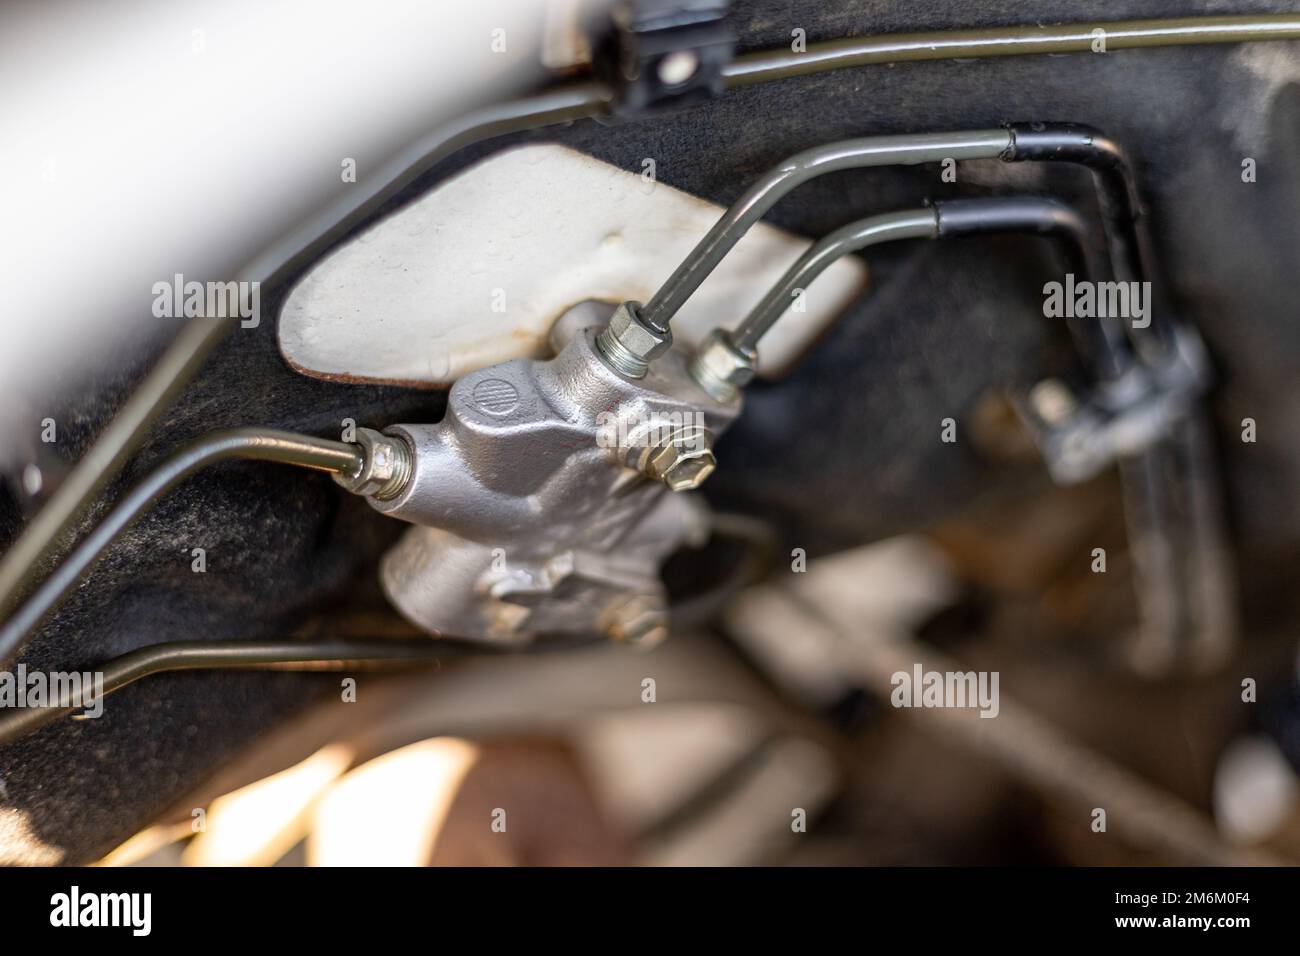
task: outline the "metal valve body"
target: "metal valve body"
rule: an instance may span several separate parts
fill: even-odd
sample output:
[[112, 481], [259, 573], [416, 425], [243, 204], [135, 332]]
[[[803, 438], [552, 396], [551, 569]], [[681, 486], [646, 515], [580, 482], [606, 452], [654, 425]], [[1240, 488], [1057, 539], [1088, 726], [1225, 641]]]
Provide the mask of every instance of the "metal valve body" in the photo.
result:
[[422, 628], [446, 635], [510, 643], [524, 642], [542, 633], [604, 633], [630, 641], [654, 641], [666, 635], [666, 601], [658, 566], [674, 549], [707, 536], [707, 513], [697, 496], [672, 493], [696, 487], [713, 468], [711, 441], [739, 414], [740, 401], [719, 402], [699, 387], [686, 368], [687, 357], [675, 349], [654, 362], [644, 376], [633, 380], [612, 367], [595, 346], [600, 328], [561, 323], [559, 353], [551, 360], [514, 360], [464, 376], [451, 388], [445, 420], [435, 425], [396, 425], [385, 432], [407, 443], [411, 474], [400, 492], [386, 500], [369, 497], [375, 509], [415, 524], [383, 559], [380, 574], [386, 594], [403, 614]]

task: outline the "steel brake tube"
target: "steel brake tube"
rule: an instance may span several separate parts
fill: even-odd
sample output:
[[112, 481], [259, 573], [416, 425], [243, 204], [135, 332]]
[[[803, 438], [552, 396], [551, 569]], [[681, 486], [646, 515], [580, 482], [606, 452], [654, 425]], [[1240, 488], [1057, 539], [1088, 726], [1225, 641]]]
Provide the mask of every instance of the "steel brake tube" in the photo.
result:
[[[1207, 573], [1192, 583], [1179, 571], [1179, 521], [1171, 503], [1169, 457], [1163, 441], [1137, 455], [1118, 461], [1129, 543], [1134, 562], [1133, 574], [1140, 627], [1146, 646], [1175, 653], [1181, 635], [1188, 634], [1221, 644], [1232, 629], [1218, 626], [1232, 617], [1230, 611], [1197, 623], [1195, 587], [1229, 596], [1222, 608], [1230, 603], [1230, 578], [1212, 576], [1224, 565], [1207, 563]], [[1094, 130], [1074, 128], [1062, 130], [1067, 148], [1038, 158], [1084, 163], [1107, 178], [1098, 182], [1110, 255], [1107, 272], [1102, 272], [1101, 259], [1076, 211], [1064, 206], [1055, 226], [1083, 260], [1094, 262], [1083, 269], [1093, 281], [1111, 278], [1116, 258], [1130, 253], [1128, 281], [1148, 275], [1146, 262], [1136, 257], [1142, 247], [1122, 244], [1139, 218], [1141, 207], [1129, 167], [1120, 151], [1093, 136]], [[1126, 330], [1112, 315], [1087, 323], [1072, 319], [1071, 330], [1081, 351], [1091, 350], [1090, 367], [1111, 369], [1111, 379], [1126, 368], [1133, 355], [1124, 351]], [[983, 200], [959, 200], [938, 204], [941, 222], [969, 234], [981, 231], [979, 219], [984, 219], [989, 227], [1005, 228], [1018, 219], [1027, 227], [1036, 216], [1030, 208], [983, 211]], [[1193, 514], [1189, 522], [1195, 550], [1222, 546], [1221, 529]], [[1197, 472], [1192, 483], [1195, 494], [1217, 496], [1217, 478], [1211, 469]], [[1044, 145], [1063, 140], [1045, 129]], [[1197, 626], [1208, 626], [1211, 630], [1201, 635]], [[1025, 203], [1053, 201], [1024, 199]], [[1172, 322], [1164, 327], [1173, 335]], [[1081, 136], [1074, 147], [1067, 144]], [[1122, 355], [1119, 364], [1111, 360]]]
[[975, 131], [882, 136], [845, 140], [797, 153], [771, 169], [734, 202], [642, 309], [641, 319], [658, 330], [667, 330], [671, 319], [745, 233], [788, 193], [809, 180], [828, 173], [850, 169], [931, 163], [949, 159], [994, 159], [1008, 151], [1013, 143], [1008, 129], [987, 129]]
[[[870, 217], [850, 224], [822, 238], [798, 259], [736, 328], [731, 340], [743, 352], [756, 349], [760, 340], [788, 308], [796, 290], [807, 288], [826, 268], [844, 256], [884, 242], [914, 238], [931, 239], [1005, 232], [1033, 233], [1063, 240], [1082, 277], [1095, 280], [1106, 275], [1106, 263], [1091, 241], [1086, 224], [1075, 210], [1054, 199], [1024, 196], [1012, 196], [935, 202], [931, 207]], [[1123, 373], [1129, 361], [1122, 330], [1106, 317], [1091, 325], [1073, 324], [1070, 330], [1091, 373], [1111, 379]]]
[[50, 574], [33, 594], [0, 627], [0, 665], [14, 659], [30, 635], [52, 611], [61, 605], [81, 577], [97, 560], [110, 543], [156, 501], [180, 481], [207, 465], [230, 459], [270, 461], [334, 473], [353, 473], [363, 465], [362, 452], [354, 445], [269, 429], [246, 428], [215, 432], [196, 441], [172, 455], [134, 487]]
[[[1096, 245], [1082, 216], [1073, 207], [1054, 199], [1030, 195], [935, 201], [934, 206], [938, 216], [938, 234], [939, 238], [1004, 233], [1029, 233], [1051, 237], [1063, 243], [1072, 267], [1084, 281], [1109, 281], [1113, 268], [1108, 258]], [[1116, 380], [1131, 368], [1133, 361], [1123, 326], [1114, 315], [1104, 314], [1092, 320], [1067, 319], [1067, 326], [1086, 368], [1097, 381]]]
[[742, 54], [724, 69], [725, 84], [730, 88], [839, 69], [881, 64], [954, 59], [979, 59], [1038, 54], [1092, 53], [1100, 38], [1104, 38], [1106, 52], [1146, 48], [1300, 39], [1300, 14], [1274, 13], [1249, 15], [1207, 16], [1073, 23], [1047, 26], [1033, 25], [935, 31], [844, 38], [809, 44], [804, 52], [782, 49]]
[[[206, 669], [255, 669], [324, 670], [363, 665], [403, 665], [435, 662], [443, 658], [497, 653], [491, 650], [424, 639], [415, 641], [323, 642], [308, 643], [299, 641], [178, 641], [150, 645], [114, 658], [97, 669], [103, 679], [103, 697], [141, 679], [165, 672]], [[25, 707], [0, 716], [0, 747], [94, 702], [81, 701], [74, 706]]]
[[1054, 122], [1050, 123], [1012, 123], [1008, 127], [1013, 137], [1012, 147], [1002, 159], [1009, 162], [1038, 161], [1071, 163], [1084, 166], [1092, 172], [1115, 278], [1122, 282], [1151, 282], [1151, 322], [1147, 329], [1130, 328], [1130, 337], [1147, 358], [1156, 360], [1176, 349], [1178, 331], [1182, 324], [1173, 311], [1166, 292], [1163, 277], [1158, 271], [1145, 210], [1131, 162], [1122, 148], [1100, 130], [1084, 124]]
[[832, 264], [847, 255], [878, 244], [909, 239], [933, 239], [939, 235], [938, 215], [933, 207], [877, 215], [853, 222], [827, 235], [812, 246], [788, 269], [737, 327], [731, 337], [734, 346], [741, 351], [755, 350], [761, 339], [787, 310], [798, 290], [807, 288]]
[[[1002, 129], [862, 138], [841, 141], [797, 153], [768, 171], [729, 208], [641, 310], [642, 319], [660, 331], [667, 330], [672, 318], [747, 231], [789, 192], [813, 178], [840, 170], [917, 164], [947, 160], [996, 159], [1006, 162], [1045, 161], [1084, 165], [1093, 171], [1113, 269], [1123, 281], [1144, 281], [1152, 277], [1150, 242], [1145, 230], [1141, 202], [1131, 165], [1121, 148], [1097, 129], [1080, 124], [1054, 122], [1050, 123], [1012, 123]], [[1153, 320], [1163, 343], [1173, 341], [1173, 320]], [[1157, 295], [1152, 312], [1167, 313], [1163, 297]]]
[[[1108, 276], [1108, 260], [1095, 248], [1083, 219], [1074, 209], [1056, 200], [1038, 197], [1016, 196], [940, 201], [928, 209], [882, 215], [852, 223], [823, 238], [797, 260], [732, 334], [731, 341], [739, 351], [754, 351], [760, 339], [785, 312], [796, 289], [805, 288], [839, 257], [892, 239], [949, 237], [1006, 232], [1028, 232], [1063, 240], [1083, 277], [1095, 281]], [[1119, 462], [1129, 534], [1135, 556], [1138, 599], [1144, 636], [1159, 648], [1172, 648], [1189, 622], [1189, 596], [1178, 570], [1167, 492], [1160, 480], [1160, 447]], [[1197, 584], [1214, 598], [1203, 600], [1215, 634], [1230, 633], [1232, 587], [1216, 523], [1198, 519], [1194, 525], [1203, 541], [1214, 552], [1197, 566]], [[1122, 329], [1109, 318], [1099, 318], [1094, 324], [1073, 323], [1069, 329], [1091, 373], [1111, 379], [1123, 373], [1131, 360]], [[1195, 488], [1205, 498], [1209, 491], [1201, 482]]]

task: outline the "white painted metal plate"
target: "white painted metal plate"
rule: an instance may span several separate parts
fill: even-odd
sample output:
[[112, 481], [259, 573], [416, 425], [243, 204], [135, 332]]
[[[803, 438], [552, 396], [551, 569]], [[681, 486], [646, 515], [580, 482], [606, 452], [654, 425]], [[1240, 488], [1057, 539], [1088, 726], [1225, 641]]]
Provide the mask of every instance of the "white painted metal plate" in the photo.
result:
[[[586, 299], [646, 301], [722, 214], [721, 207], [560, 145], [523, 146], [491, 157], [461, 173], [327, 256], [298, 283], [285, 302], [279, 322], [280, 348], [287, 361], [302, 373], [327, 379], [432, 386], [448, 383], [472, 370], [513, 358], [545, 356], [550, 325], [570, 306]], [[717, 325], [733, 327], [811, 242], [761, 222], [752, 229], [682, 309], [672, 324], [678, 340], [694, 346]], [[866, 266], [850, 256], [829, 267], [804, 294], [804, 312], [789, 311], [763, 341], [759, 372], [770, 376], [782, 372], [866, 285]]]

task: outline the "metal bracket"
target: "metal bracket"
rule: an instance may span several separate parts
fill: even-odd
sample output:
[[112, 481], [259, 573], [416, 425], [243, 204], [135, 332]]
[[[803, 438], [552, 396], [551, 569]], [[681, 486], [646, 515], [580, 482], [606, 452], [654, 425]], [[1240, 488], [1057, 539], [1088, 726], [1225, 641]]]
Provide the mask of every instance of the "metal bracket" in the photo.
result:
[[1076, 484], [1090, 479], [1123, 457], [1140, 453], [1168, 435], [1175, 424], [1188, 416], [1210, 383], [1204, 347], [1196, 333], [1188, 327], [1178, 329], [1176, 349], [1160, 364], [1141, 363], [1120, 379], [1081, 393], [1054, 379], [1014, 393], [1013, 402], [1042, 453], [1053, 479], [1061, 484]]
[[726, 19], [730, 0], [619, 0], [613, 11], [613, 31], [597, 46], [596, 71], [616, 91], [610, 110], [619, 117], [700, 103], [723, 93], [724, 69], [733, 57], [734, 39]]

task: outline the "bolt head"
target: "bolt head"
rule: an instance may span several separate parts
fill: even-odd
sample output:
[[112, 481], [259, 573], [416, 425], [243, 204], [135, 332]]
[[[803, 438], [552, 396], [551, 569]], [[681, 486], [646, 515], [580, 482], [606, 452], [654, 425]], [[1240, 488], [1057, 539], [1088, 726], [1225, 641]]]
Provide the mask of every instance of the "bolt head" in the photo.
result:
[[676, 492], [688, 491], [699, 487], [716, 468], [716, 460], [708, 443], [707, 436], [699, 433], [693, 438], [680, 438], [676, 441], [671, 441], [658, 448], [648, 449], [643, 470], [648, 476], [662, 481]]

